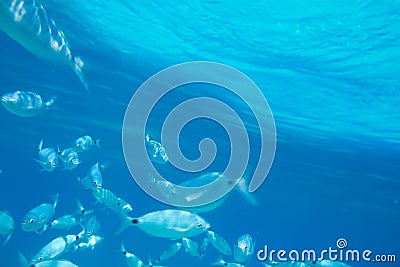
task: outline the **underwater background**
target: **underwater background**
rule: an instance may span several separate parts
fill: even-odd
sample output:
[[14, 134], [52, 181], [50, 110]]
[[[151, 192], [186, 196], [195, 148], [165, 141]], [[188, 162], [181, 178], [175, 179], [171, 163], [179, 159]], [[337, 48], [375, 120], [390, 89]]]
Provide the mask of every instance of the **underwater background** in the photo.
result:
[[[249, 233], [255, 240], [256, 253], [266, 245], [272, 249], [310, 249], [321, 250], [336, 246], [338, 238], [345, 238], [350, 249], [371, 250], [376, 254], [394, 254], [400, 259], [400, 27], [400, 2], [395, 0], [381, 1], [216, 1], [165, 1], [41, 0], [42, 4], [67, 37], [74, 52], [84, 60], [90, 91], [86, 91], [69, 67], [51, 64], [36, 57], [4, 33], [0, 31], [0, 94], [18, 90], [33, 91], [47, 98], [58, 96], [53, 108], [36, 117], [20, 118], [0, 108], [1, 185], [0, 190], [0, 210], [8, 210], [16, 222], [16, 229], [10, 241], [0, 249], [0, 266], [19, 266], [18, 251], [30, 258], [44, 245], [57, 236], [81, 231], [79, 226], [67, 231], [48, 231], [40, 235], [21, 231], [21, 221], [28, 210], [44, 202], [50, 202], [53, 195], [58, 192], [60, 199], [55, 218], [76, 210], [76, 197], [89, 209], [96, 209], [103, 241], [92, 250], [70, 252], [62, 256], [80, 266], [126, 266], [120, 247], [122, 239], [128, 251], [147, 261], [148, 255], [156, 259], [170, 240], [149, 236], [133, 226], [114, 237], [121, 220], [113, 211], [103, 210], [89, 191], [82, 188], [76, 178], [85, 176], [95, 162], [104, 163], [103, 184], [133, 205], [132, 216], [140, 216], [152, 211], [170, 208], [145, 194], [132, 178], [124, 160], [121, 131], [126, 108], [137, 88], [148, 78], [164, 68], [183, 62], [203, 60], [227, 64], [243, 72], [257, 84], [267, 99], [276, 122], [277, 144], [274, 163], [266, 180], [254, 194], [258, 202], [257, 206], [250, 205], [235, 192], [219, 209], [201, 214], [211, 225], [211, 229], [219, 233], [232, 245], [241, 234]], [[193, 96], [218, 97], [243, 116], [255, 153], [250, 158], [248, 172], [249, 177], [257, 162], [259, 129], [247, 106], [233, 95], [221, 95], [212, 87], [203, 86], [200, 92], [182, 88], [164, 100], [150, 119], [148, 131], [158, 140], [164, 117], [180, 102]], [[82, 163], [72, 171], [57, 169], [53, 172], [41, 172], [41, 167], [36, 161], [38, 144], [43, 138], [45, 146], [65, 148], [83, 134], [101, 139], [101, 149], [93, 149], [81, 155]], [[230, 152], [229, 139], [218, 124], [200, 121], [187, 124], [180, 138], [183, 153], [193, 160], [199, 156], [198, 145], [202, 138], [211, 137], [219, 148], [216, 160], [206, 171], [223, 171]], [[166, 262], [165, 266], [208, 266], [219, 258], [215, 250], [211, 249], [202, 260], [181, 252]], [[161, 164], [160, 168], [172, 181], [181, 182], [185, 176], [170, 166]], [[399, 266], [394, 263], [360, 263], [348, 263], [352, 266]], [[246, 266], [262, 266], [255, 255]]]

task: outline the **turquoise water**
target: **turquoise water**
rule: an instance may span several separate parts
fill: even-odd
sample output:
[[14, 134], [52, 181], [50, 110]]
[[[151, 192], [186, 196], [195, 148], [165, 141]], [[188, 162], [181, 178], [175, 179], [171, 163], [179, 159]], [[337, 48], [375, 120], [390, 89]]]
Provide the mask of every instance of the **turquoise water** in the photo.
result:
[[[150, 236], [133, 227], [114, 237], [120, 220], [114, 212], [101, 210], [94, 197], [77, 182], [76, 177], [86, 175], [91, 165], [99, 161], [109, 166], [104, 170], [104, 185], [133, 205], [132, 217], [168, 207], [145, 194], [133, 180], [126, 166], [122, 151], [121, 132], [125, 111], [131, 98], [139, 86], [152, 75], [166, 67], [188, 61], [207, 60], [227, 64], [243, 72], [257, 84], [268, 101], [276, 122], [277, 144], [275, 160], [268, 176], [261, 188], [254, 193], [260, 205], [250, 207], [237, 193], [218, 209], [201, 215], [210, 222], [212, 229], [222, 235], [232, 244], [241, 234], [250, 233], [256, 241], [256, 251], [267, 245], [274, 249], [311, 249], [320, 250], [335, 246], [337, 239], [345, 237], [351, 249], [370, 249], [376, 254], [396, 254], [400, 259], [400, 178], [399, 174], [400, 130], [400, 94], [399, 88], [400, 66], [400, 3], [396, 1], [316, 1], [305, 3], [294, 1], [255, 1], [251, 3], [240, 1], [183, 1], [140, 3], [125, 1], [68, 1], [45, 0], [41, 2], [68, 39], [74, 52], [84, 60], [90, 89], [88, 94], [70, 68], [49, 63], [35, 57], [4, 33], [0, 32], [0, 94], [20, 90], [33, 90], [45, 97], [58, 96], [54, 108], [37, 117], [20, 118], [0, 108], [2, 158], [1, 163], [0, 209], [9, 211], [17, 223], [15, 232], [9, 243], [0, 250], [1, 266], [18, 266], [18, 250], [30, 258], [45, 244], [59, 235], [79, 232], [79, 227], [66, 231], [46, 232], [40, 235], [23, 232], [19, 224], [26, 212], [38, 204], [49, 201], [54, 193], [60, 192], [60, 201], [56, 217], [73, 212], [77, 196], [87, 208], [96, 209], [101, 224], [100, 233], [105, 239], [93, 250], [66, 253], [63, 257], [81, 266], [126, 266], [119, 248], [123, 239], [127, 250], [146, 260], [149, 254], [155, 259], [170, 241]], [[238, 99], [229, 94], [221, 95], [214, 88], [204, 86], [200, 92], [184, 88], [163, 101], [149, 123], [149, 131], [158, 139], [164, 116], [181, 100], [201, 95], [219, 97], [243, 117], [253, 144], [248, 173], [254, 170], [259, 149], [257, 125], [248, 108]], [[40, 172], [40, 166], [35, 161], [39, 141], [43, 138], [46, 146], [68, 147], [74, 139], [86, 134], [102, 139], [102, 148], [90, 150], [81, 156], [82, 163], [73, 171]], [[213, 137], [219, 148], [217, 160], [209, 170], [224, 170], [229, 152], [229, 140], [219, 125], [193, 122], [182, 132], [181, 145], [188, 158], [198, 158], [198, 141], [205, 137]], [[201, 260], [182, 253], [166, 262], [167, 266], [209, 266], [219, 255], [213, 249]], [[182, 173], [164, 165], [159, 168], [175, 181], [180, 181]], [[351, 266], [397, 266], [396, 263], [360, 263]], [[254, 255], [248, 266], [261, 266]]]

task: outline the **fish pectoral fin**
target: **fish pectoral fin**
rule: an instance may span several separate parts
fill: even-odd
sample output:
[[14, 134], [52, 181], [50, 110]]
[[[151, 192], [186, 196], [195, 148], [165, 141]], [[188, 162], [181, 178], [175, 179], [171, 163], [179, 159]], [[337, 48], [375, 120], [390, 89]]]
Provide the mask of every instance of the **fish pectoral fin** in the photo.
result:
[[44, 227], [42, 227], [42, 228], [35, 231], [34, 232], [40, 235], [41, 234], [46, 230], [47, 230], [47, 226], [46, 228]]
[[13, 233], [12, 231], [11, 233], [7, 235], [2, 245], [3, 246], [5, 246], [7, 244], [11, 237]]
[[32, 159], [42, 165], [44, 164], [44, 163], [37, 159]]

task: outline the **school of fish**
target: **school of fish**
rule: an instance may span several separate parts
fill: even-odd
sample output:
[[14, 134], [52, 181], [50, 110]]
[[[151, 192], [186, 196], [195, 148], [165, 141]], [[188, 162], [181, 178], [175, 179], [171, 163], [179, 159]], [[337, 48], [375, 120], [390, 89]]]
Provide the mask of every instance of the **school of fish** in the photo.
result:
[[[200, 215], [216, 209], [224, 203], [229, 195], [211, 204], [189, 210], [179, 209], [166, 209], [153, 211], [146, 214], [130, 215], [135, 209], [128, 201], [104, 186], [102, 172], [106, 166], [96, 161], [84, 176], [77, 177], [77, 182], [92, 195], [101, 208], [86, 210], [78, 199], [76, 210], [56, 217], [58, 204], [63, 198], [56, 192], [52, 199], [44, 199], [27, 210], [19, 227], [9, 211], [0, 211], [0, 234], [4, 240], [3, 247], [9, 242], [16, 228], [26, 232], [33, 232], [44, 235], [49, 231], [60, 231], [61, 235], [49, 241], [40, 248], [28, 259], [23, 252], [18, 252], [21, 266], [52, 267], [72, 267], [78, 265], [66, 259], [60, 259], [63, 255], [80, 250], [92, 250], [101, 243], [114, 238], [101, 235], [100, 222], [96, 214], [106, 209], [122, 222], [116, 234], [120, 233], [131, 227], [137, 228], [150, 236], [171, 240], [170, 244], [158, 255], [151, 257], [146, 261], [125, 248], [124, 242], [120, 243], [120, 252], [128, 267], [155, 266], [165, 266], [156, 264], [167, 264], [170, 258], [177, 257], [180, 252], [201, 260], [206, 257], [209, 250], [213, 249], [221, 256], [212, 265], [235, 267], [248, 266], [254, 253], [255, 243], [251, 235], [245, 232], [236, 242], [228, 242], [221, 234], [216, 232], [208, 221]], [[64, 33], [49, 15], [44, 6], [35, 0], [1, 0], [0, 5], [0, 29], [34, 55], [42, 59], [66, 65], [72, 68], [87, 91], [90, 86], [83, 71], [84, 61], [75, 55]], [[54, 172], [58, 168], [67, 171], [74, 171], [81, 163], [80, 154], [93, 149], [101, 149], [100, 140], [87, 135], [78, 138], [62, 149], [58, 146], [46, 147], [43, 138], [38, 144], [36, 161], [41, 167], [38, 171]], [[51, 95], [46, 102], [38, 92], [18, 90], [4, 94], [0, 99], [5, 110], [19, 117], [28, 117], [39, 116], [48, 111], [55, 105], [56, 97]], [[146, 134], [145, 140], [149, 158], [156, 164], [165, 164], [169, 161], [167, 154], [161, 143]], [[312, 266], [316, 267], [325, 266], [339, 267], [348, 265], [323, 260], [314, 262], [291, 262], [281, 263], [268, 261], [259, 263], [264, 266], [290, 266], [297, 267]], [[219, 178], [223, 174], [216, 172], [205, 174], [182, 184], [184, 186], [199, 186]], [[173, 184], [163, 181], [157, 181], [150, 179], [149, 182], [156, 183], [161, 192], [168, 197], [174, 197], [175, 191]], [[244, 178], [239, 181], [236, 189], [249, 204], [257, 205], [256, 200], [247, 191]]]

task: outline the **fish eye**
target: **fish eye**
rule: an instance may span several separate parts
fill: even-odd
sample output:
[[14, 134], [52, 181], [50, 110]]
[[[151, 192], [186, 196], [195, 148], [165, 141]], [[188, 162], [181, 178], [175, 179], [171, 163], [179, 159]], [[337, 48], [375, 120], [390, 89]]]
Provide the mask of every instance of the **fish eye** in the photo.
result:
[[34, 223], [35, 220], [32, 218], [28, 221], [31, 223]]
[[38, 260], [40, 261], [44, 258], [41, 257], [39, 257]]
[[200, 223], [198, 223], [197, 226], [199, 228], [201, 228], [203, 225]]
[[138, 222], [138, 220], [137, 219], [133, 219], [132, 222], [133, 224], [137, 224]]
[[78, 240], [79, 238], [78, 234], [76, 237], [75, 235], [75, 240]]

